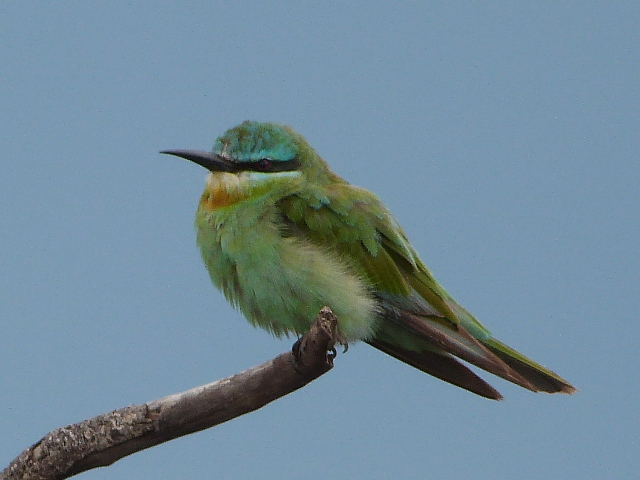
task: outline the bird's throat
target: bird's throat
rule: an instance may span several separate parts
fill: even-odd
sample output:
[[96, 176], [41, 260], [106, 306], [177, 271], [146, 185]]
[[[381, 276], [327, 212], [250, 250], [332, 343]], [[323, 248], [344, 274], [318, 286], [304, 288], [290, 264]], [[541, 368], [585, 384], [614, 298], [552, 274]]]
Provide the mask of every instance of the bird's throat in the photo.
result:
[[200, 202], [200, 207], [210, 211], [216, 210], [233, 205], [240, 201], [241, 197], [236, 195], [232, 195], [228, 192], [222, 189], [214, 191], [207, 190], [202, 196]]
[[207, 176], [205, 189], [200, 202], [200, 207], [209, 211], [217, 210], [236, 205], [241, 202], [260, 200], [261, 205], [269, 201], [273, 202], [299, 189], [302, 179], [299, 171], [287, 171], [266, 173], [251, 171], [245, 171], [240, 173], [212, 172]]
[[209, 211], [213, 211], [233, 205], [246, 198], [249, 193], [246, 188], [242, 188], [242, 183], [237, 175], [226, 173], [212, 173], [207, 176], [206, 186], [200, 201], [200, 207]]

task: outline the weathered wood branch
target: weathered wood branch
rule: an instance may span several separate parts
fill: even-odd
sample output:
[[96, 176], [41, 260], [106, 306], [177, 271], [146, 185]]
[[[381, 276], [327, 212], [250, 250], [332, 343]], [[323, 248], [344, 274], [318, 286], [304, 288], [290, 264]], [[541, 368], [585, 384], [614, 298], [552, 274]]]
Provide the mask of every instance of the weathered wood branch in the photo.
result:
[[130, 406], [52, 431], [35, 444], [25, 450], [0, 473], [0, 480], [61, 480], [93, 468], [109, 465], [128, 455], [170, 440], [214, 426], [260, 408], [274, 400], [302, 387], [333, 368], [334, 346], [338, 339], [336, 318], [326, 306], [320, 312], [308, 331], [294, 346], [291, 352], [286, 352], [265, 363], [224, 379], [140, 405]]

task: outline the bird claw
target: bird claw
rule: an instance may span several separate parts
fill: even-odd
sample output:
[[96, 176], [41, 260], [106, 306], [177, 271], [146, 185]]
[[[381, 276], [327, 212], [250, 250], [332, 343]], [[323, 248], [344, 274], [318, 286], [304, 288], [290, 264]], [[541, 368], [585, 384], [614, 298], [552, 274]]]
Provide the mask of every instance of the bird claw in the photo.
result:
[[330, 361], [331, 361], [336, 358], [337, 354], [336, 348], [332, 347], [327, 351], [327, 356]]
[[298, 338], [294, 344], [293, 345], [291, 351], [296, 360], [300, 360], [300, 352], [301, 342], [301, 338]]
[[[349, 347], [349, 345], [345, 338], [340, 334], [338, 332], [336, 340], [336, 344], [340, 344], [343, 348], [343, 354], [347, 352]], [[331, 347], [327, 352], [329, 359], [331, 360], [335, 359], [337, 355], [337, 350], [336, 352], [335, 346], [331, 346]]]
[[[343, 354], [347, 352], [349, 347], [347, 339], [340, 332], [335, 317], [329, 312], [334, 321], [327, 322], [325, 317], [325, 324], [321, 324], [321, 328], [323, 328], [330, 333], [331, 337], [326, 352], [328, 362], [332, 362], [337, 356], [337, 351], [335, 347], [336, 344], [340, 344], [343, 348]], [[303, 349], [302, 341], [303, 337], [299, 337], [293, 345], [291, 351], [294, 358], [294, 368], [296, 368], [295, 363], [302, 365], [302, 347]], [[323, 308], [320, 313], [326, 313]]]
[[348, 342], [344, 336], [339, 332], [337, 332], [336, 339], [337, 343], [339, 343], [343, 348], [343, 354], [347, 352], [349, 348], [349, 346]]

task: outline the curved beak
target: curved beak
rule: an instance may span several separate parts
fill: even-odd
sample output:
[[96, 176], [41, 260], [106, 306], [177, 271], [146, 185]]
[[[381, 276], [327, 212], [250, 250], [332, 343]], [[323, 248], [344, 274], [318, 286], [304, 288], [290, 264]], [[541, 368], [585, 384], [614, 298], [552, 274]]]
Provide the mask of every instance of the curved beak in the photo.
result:
[[186, 159], [198, 164], [211, 171], [218, 172], [234, 172], [238, 169], [235, 163], [219, 155], [209, 152], [194, 150], [164, 150], [159, 153], [172, 155]]

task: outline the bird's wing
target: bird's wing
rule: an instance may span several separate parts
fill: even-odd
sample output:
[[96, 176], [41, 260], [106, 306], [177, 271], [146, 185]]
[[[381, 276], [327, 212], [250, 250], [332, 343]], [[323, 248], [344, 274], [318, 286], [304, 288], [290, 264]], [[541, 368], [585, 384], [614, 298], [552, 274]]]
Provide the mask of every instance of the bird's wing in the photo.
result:
[[465, 367], [453, 359], [452, 355], [533, 391], [538, 389], [480, 342], [484, 339], [474, 335], [490, 338], [489, 332], [472, 317], [461, 319], [456, 312], [460, 308], [438, 283], [414, 252], [402, 230], [376, 196], [365, 190], [343, 183], [337, 183], [316, 191], [312, 190], [286, 197], [278, 205], [285, 224], [290, 225], [290, 235], [301, 235], [317, 245], [328, 246], [338, 252], [362, 275], [367, 278], [380, 302], [385, 320], [375, 338], [368, 340], [370, 344], [391, 355], [437, 377], [490, 398], [499, 398], [494, 390], [473, 374], [462, 374]]

